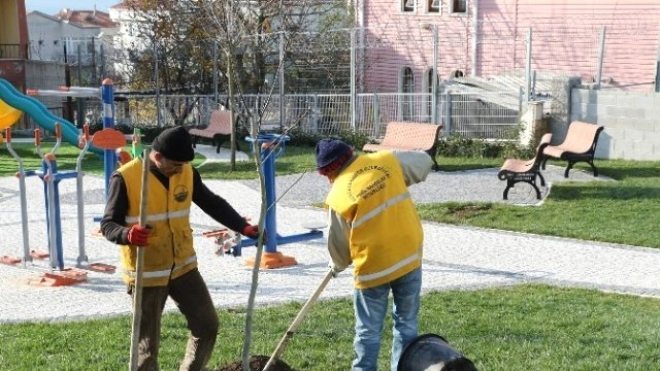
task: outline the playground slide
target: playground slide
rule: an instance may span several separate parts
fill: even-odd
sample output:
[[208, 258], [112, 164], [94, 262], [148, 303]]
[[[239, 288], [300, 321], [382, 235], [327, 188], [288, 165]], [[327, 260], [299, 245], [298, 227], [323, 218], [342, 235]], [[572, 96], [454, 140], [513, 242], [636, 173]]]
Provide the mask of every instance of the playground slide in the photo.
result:
[[19, 120], [22, 115], [22, 112], [10, 106], [0, 99], [0, 131], [11, 126]]
[[[13, 108], [24, 112], [33, 118], [41, 128], [54, 133], [54, 127], [56, 122], [60, 124], [63, 139], [75, 146], [78, 146], [79, 132], [77, 128], [70, 122], [54, 115], [48, 111], [46, 107], [38, 100], [20, 93], [11, 83], [4, 79], [0, 78], [0, 99]], [[2, 117], [2, 113], [0, 110], [0, 117]]]

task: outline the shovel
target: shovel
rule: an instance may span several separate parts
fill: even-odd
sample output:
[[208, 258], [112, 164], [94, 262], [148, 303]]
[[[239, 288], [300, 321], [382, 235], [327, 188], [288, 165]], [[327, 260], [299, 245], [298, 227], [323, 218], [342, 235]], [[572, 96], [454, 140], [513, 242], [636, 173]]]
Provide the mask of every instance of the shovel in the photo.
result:
[[326, 274], [318, 287], [312, 295], [303, 306], [286, 332], [279, 342], [276, 348], [270, 357], [263, 370], [264, 371], [268, 371], [270, 367], [274, 364], [275, 360], [279, 358], [288, 342], [291, 338], [296, 330], [311, 307], [318, 298], [333, 276], [333, 271], [331, 268]]

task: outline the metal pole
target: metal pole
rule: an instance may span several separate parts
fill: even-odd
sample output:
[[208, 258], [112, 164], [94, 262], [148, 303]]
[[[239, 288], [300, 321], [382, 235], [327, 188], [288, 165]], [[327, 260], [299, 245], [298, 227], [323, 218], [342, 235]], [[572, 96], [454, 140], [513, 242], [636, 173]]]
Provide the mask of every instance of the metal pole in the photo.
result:
[[215, 105], [214, 109], [218, 109], [219, 98], [218, 93], [218, 45], [217, 40], [214, 40], [213, 47], [213, 85], [214, 99]]
[[106, 74], [105, 52], [104, 46], [102, 43], [99, 48], [100, 48], [99, 53], [100, 56], [99, 57], [101, 66], [100, 67], [100, 76], [103, 78]]
[[[65, 41], [63, 44], [64, 59], [65, 67], [65, 86], [70, 88], [71, 84], [71, 76], [70, 65], [68, 59], [67, 43]], [[66, 118], [72, 122], [74, 121], [73, 114], [73, 102], [72, 97], [68, 96], [66, 99]]]
[[284, 103], [285, 98], [284, 91], [285, 87], [284, 74], [284, 60], [285, 56], [284, 43], [284, 38], [285, 36], [283, 31], [280, 32], [279, 49], [279, 59], [280, 63], [279, 78], [280, 87], [279, 96], [280, 105], [279, 106], [279, 112], [280, 130], [282, 130], [284, 126]]
[[532, 42], [532, 29], [531, 27], [528, 29], [527, 40], [526, 70], [525, 73], [526, 84], [525, 97], [525, 102], [529, 101], [531, 90], [531, 64]]
[[660, 31], [658, 34], [657, 48], [656, 61], [656, 66], [655, 85], [655, 91], [656, 93], [660, 92]]
[[443, 132], [444, 132], [448, 135], [452, 134], [452, 97], [450, 91], [447, 91], [445, 97], [445, 115], [444, 128]]
[[19, 181], [19, 190], [21, 210], [21, 219], [23, 243], [23, 258], [22, 260], [24, 268], [27, 263], [32, 261], [32, 256], [30, 255], [29, 238], [29, 232], [28, 225], [26, 188], [25, 177], [26, 177], [24, 167], [23, 161], [14, 150], [11, 144], [12, 136], [11, 128], [5, 128], [5, 138], [7, 149], [11, 155], [15, 158], [18, 163], [18, 171], [16, 175]]
[[88, 258], [86, 254], [85, 247], [84, 211], [83, 182], [82, 161], [90, 145], [89, 130], [89, 125], [85, 124], [83, 127], [83, 132], [80, 138], [84, 145], [77, 158], [76, 165], [76, 195], [78, 199], [77, 206], [78, 234], [78, 244], [79, 252], [77, 260], [77, 266], [79, 267], [88, 262]]
[[[103, 114], [103, 129], [114, 128], [114, 114], [115, 116], [113, 98], [113, 82], [110, 78], [103, 79], [101, 90]], [[104, 169], [105, 191], [105, 198], [107, 201], [110, 180], [111, 176], [114, 171], [116, 162], [117, 160], [115, 151], [108, 149], [104, 150]]]
[[597, 65], [597, 69], [595, 85], [595, 89], [600, 89], [602, 80], [602, 71], [605, 46], [606, 30], [606, 26], [603, 26], [600, 32], [599, 39], [599, 44]]
[[274, 141], [269, 141], [261, 142], [257, 139], [253, 145], [263, 145], [261, 155], [262, 162], [261, 165], [264, 177], [265, 199], [268, 208], [265, 217], [264, 233], [266, 234], [265, 251], [269, 253], [277, 253], [277, 240], [276, 203], [275, 162], [276, 155], [273, 151], [275, 145], [283, 145]]
[[380, 115], [379, 98], [377, 93], [374, 93], [373, 96], [373, 124], [374, 131], [373, 133], [374, 137], [378, 137], [380, 133]]
[[437, 115], [437, 101], [438, 75], [437, 71], [438, 61], [438, 28], [436, 24], [432, 25], [433, 39], [433, 57], [432, 80], [432, 93], [431, 102], [432, 108], [431, 115], [432, 115], [431, 119], [433, 124], [438, 124]]
[[160, 97], [159, 69], [158, 49], [157, 44], [154, 44], [154, 73], [156, 102], [157, 118], [157, 127], [161, 127], [162, 123], [161, 122]]
[[352, 130], [355, 132], [356, 128], [356, 29], [351, 29], [351, 42], [350, 65], [350, 91], [351, 125]]
[[92, 47], [92, 83], [89, 85], [94, 85], [98, 84], [97, 78], [97, 74], [96, 67], [97, 69], [96, 59], [95, 38], [96, 37], [92, 37], [91, 39]]
[[476, 77], [478, 72], [478, 68], [477, 68], [479, 61], [478, 51], [479, 39], [479, 11], [478, 13], [479, 5], [479, 0], [472, 0], [473, 18], [473, 26], [472, 47], [472, 62], [471, 75]]
[[[77, 86], [83, 86], [82, 79], [82, 61], [81, 46], [78, 42], [77, 49], [77, 56], [78, 62], [77, 75], [78, 81]], [[77, 99], [77, 119], [76, 117], [77, 123], [77, 127], [82, 127], [84, 124], [83, 101], [82, 99]]]

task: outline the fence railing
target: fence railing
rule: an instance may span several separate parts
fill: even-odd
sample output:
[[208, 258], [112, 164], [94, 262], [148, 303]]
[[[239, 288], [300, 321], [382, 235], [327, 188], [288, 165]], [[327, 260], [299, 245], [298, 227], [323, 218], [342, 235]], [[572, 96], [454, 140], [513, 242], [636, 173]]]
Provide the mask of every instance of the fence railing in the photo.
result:
[[[387, 121], [433, 122], [432, 94], [416, 93], [383, 93], [379, 94], [356, 94], [354, 120], [350, 94], [288, 94], [283, 96], [245, 95], [238, 97], [235, 105], [239, 120], [238, 124], [248, 129], [252, 123], [260, 125], [261, 130], [286, 130], [294, 128], [310, 134], [335, 135], [345, 130], [375, 137], [383, 136]], [[504, 98], [497, 94], [457, 93], [445, 92], [436, 99], [437, 124], [444, 124], [443, 135], [458, 134], [468, 137], [488, 139], [508, 139], [517, 127], [519, 111], [500, 101]], [[217, 102], [212, 95], [148, 95], [135, 96], [120, 96], [115, 109], [116, 122], [120, 124], [146, 126], [170, 126], [175, 125], [202, 126], [207, 125], [211, 110], [228, 108], [228, 96], [219, 94]]]

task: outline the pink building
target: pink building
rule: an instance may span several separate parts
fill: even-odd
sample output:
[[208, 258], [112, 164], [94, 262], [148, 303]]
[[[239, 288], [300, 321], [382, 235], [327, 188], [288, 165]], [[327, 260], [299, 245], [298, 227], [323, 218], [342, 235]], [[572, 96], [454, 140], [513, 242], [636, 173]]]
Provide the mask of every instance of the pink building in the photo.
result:
[[[365, 31], [357, 37], [362, 62], [358, 69], [364, 77], [360, 87], [364, 92], [398, 92], [427, 93], [431, 87], [433, 61], [437, 59], [437, 68], [440, 80], [459, 74], [487, 77], [509, 73], [523, 74], [527, 65], [528, 39], [531, 30], [531, 69], [539, 74], [550, 74], [581, 77], [584, 83], [592, 83], [600, 76], [604, 86], [631, 90], [654, 91], [660, 63], [660, 0], [396, 0], [356, 0], [356, 24]], [[438, 48], [434, 53], [434, 39]]]

